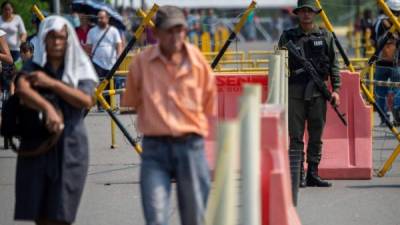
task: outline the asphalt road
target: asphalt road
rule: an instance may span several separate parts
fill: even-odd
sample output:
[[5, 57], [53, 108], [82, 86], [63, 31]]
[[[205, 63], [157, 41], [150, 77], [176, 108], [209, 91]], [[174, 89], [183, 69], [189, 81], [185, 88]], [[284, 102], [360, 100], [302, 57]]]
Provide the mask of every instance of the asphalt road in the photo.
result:
[[[144, 225], [141, 207], [138, 175], [140, 160], [138, 156], [118, 131], [117, 135], [118, 149], [110, 149], [111, 142], [110, 137], [110, 120], [106, 114], [90, 114], [86, 120], [87, 125], [90, 135], [90, 167], [86, 185], [76, 224], [87, 225], [108, 225], [113, 224], [130, 225]], [[400, 225], [400, 158], [394, 165], [391, 171], [383, 178], [377, 178], [367, 181], [333, 181], [334, 185], [332, 188], [312, 188], [300, 189], [298, 212], [304, 225]], [[10, 151], [0, 151], [0, 225], [23, 225], [32, 223], [13, 222], [14, 189], [15, 154]], [[377, 170], [394, 148], [396, 142], [386, 128], [377, 126], [374, 129], [374, 165]], [[172, 201], [170, 225], [180, 224], [174, 197]], [[127, 126], [130, 133], [134, 134], [133, 116], [119, 116]]]
[[[141, 207], [138, 175], [139, 171], [140, 159], [133, 149], [122, 136], [121, 132], [117, 131], [117, 149], [110, 149], [111, 142], [110, 133], [110, 118], [105, 114], [92, 113], [87, 117], [86, 122], [89, 133], [90, 147], [90, 167], [87, 181], [76, 223], [80, 225], [144, 225], [144, 221]], [[383, 179], [375, 177], [368, 181], [333, 181], [334, 185], [332, 188], [308, 188], [300, 190], [298, 210], [303, 225], [400, 225], [400, 157]], [[14, 222], [13, 218], [15, 166], [16, 158], [13, 152], [0, 150], [0, 225], [28, 225], [33, 223]], [[374, 169], [378, 170], [398, 143], [387, 128], [381, 127], [376, 124], [374, 131], [373, 153]], [[273, 48], [272, 44], [256, 42], [236, 45], [232, 46], [237, 50], [246, 50], [250, 49], [267, 50]], [[179, 225], [179, 218], [174, 198], [171, 202], [170, 225]], [[133, 125], [134, 117], [124, 115], [119, 117], [128, 128], [129, 132], [135, 136], [135, 130]]]

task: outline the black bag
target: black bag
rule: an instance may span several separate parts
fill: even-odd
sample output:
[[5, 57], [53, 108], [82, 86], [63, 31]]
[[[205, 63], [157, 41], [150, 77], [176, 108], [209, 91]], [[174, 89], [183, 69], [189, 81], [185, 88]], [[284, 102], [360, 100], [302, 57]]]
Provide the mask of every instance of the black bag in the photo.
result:
[[4, 101], [2, 108], [1, 115], [1, 121], [0, 132], [1, 136], [6, 137], [4, 138], [20, 137], [20, 129], [19, 125], [18, 116], [19, 98], [15, 95], [11, 95], [8, 99]]
[[[56, 144], [61, 133], [50, 133], [45, 126], [46, 119], [44, 113], [28, 107], [22, 104], [18, 95], [12, 95], [9, 99], [4, 102], [1, 114], [2, 118], [2, 121], [0, 129], [0, 133], [4, 138], [8, 138], [12, 143], [14, 138], [20, 141], [19, 146], [12, 146], [13, 150], [17, 152], [21, 156], [34, 156], [46, 153], [48, 151]], [[53, 93], [46, 90], [38, 90], [39, 93], [55, 107], [58, 113], [62, 116], [61, 110], [59, 110], [58, 103], [58, 97]]]
[[2, 92], [9, 91], [11, 88], [11, 83], [15, 81], [14, 80], [16, 73], [16, 68], [14, 64], [9, 64], [3, 63], [2, 67], [1, 76]]

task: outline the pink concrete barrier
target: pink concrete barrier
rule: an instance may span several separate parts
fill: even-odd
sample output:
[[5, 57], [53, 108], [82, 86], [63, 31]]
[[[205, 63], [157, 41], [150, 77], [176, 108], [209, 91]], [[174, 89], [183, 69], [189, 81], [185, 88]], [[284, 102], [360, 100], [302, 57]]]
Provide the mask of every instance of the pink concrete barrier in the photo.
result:
[[263, 106], [262, 112], [261, 125], [261, 168], [262, 221], [262, 225], [273, 225], [277, 224], [282, 225], [301, 225], [300, 219], [294, 206], [293, 206], [288, 153], [287, 132], [284, 121], [284, 110], [282, 107], [274, 105]]
[[341, 73], [342, 83], [342, 87], [340, 91], [341, 104], [339, 108], [345, 113], [348, 123], [347, 128], [343, 125], [330, 107], [328, 107], [327, 118], [327, 122], [323, 137], [323, 152], [320, 167], [320, 176], [326, 179], [371, 179], [373, 171], [372, 162], [372, 142], [371, 119], [371, 107], [366, 105], [362, 97], [360, 87], [360, 82], [358, 74], [345, 71]]

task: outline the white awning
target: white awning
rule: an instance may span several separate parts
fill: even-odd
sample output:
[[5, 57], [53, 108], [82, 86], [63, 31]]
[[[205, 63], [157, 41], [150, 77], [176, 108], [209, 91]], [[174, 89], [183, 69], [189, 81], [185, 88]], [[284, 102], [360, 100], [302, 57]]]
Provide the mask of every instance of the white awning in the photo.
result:
[[[159, 5], [174, 5], [179, 7], [196, 8], [247, 8], [251, 1], [252, 0], [145, 0], [148, 7], [151, 7], [155, 2]], [[257, 8], [272, 8], [291, 7], [296, 6], [298, 0], [257, 0]], [[128, 5], [133, 3], [134, 7], [139, 7], [141, 0], [123, 0], [122, 3]], [[120, 2], [122, 0], [117, 0]]]
[[[222, 0], [166, 0], [146, 0], [147, 4], [151, 6], [154, 2], [160, 5], [175, 5], [180, 7], [197, 8], [245, 8], [252, 2], [249, 0], [228, 0], [230, 1]], [[257, 0], [257, 7], [262, 8], [273, 8], [282, 7], [295, 6], [298, 0], [278, 0], [274, 1], [270, 0]]]

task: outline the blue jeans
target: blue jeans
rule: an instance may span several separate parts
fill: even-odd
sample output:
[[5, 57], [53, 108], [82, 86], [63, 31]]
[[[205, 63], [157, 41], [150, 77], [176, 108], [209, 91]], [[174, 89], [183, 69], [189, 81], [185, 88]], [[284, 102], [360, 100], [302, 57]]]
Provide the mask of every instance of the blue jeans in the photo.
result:
[[169, 220], [171, 183], [171, 179], [175, 178], [176, 180], [178, 203], [182, 225], [202, 225], [210, 187], [210, 175], [204, 152], [204, 141], [202, 137], [195, 134], [190, 134], [180, 138], [164, 137], [151, 137], [145, 136], [143, 140], [143, 151], [140, 177], [141, 181], [141, 188], [142, 202], [146, 225], [167, 225]]
[[[376, 101], [377, 103], [386, 114], [387, 110], [386, 103], [386, 98], [389, 91], [393, 92], [394, 93], [394, 97], [393, 108], [397, 108], [400, 107], [400, 89], [398, 88], [391, 88], [379, 86], [375, 86], [375, 91]], [[375, 76], [375, 80], [380, 81], [388, 81], [390, 78], [390, 81], [395, 82], [400, 82], [400, 67], [392, 67], [376, 66]]]

